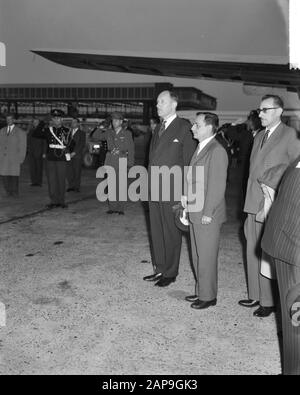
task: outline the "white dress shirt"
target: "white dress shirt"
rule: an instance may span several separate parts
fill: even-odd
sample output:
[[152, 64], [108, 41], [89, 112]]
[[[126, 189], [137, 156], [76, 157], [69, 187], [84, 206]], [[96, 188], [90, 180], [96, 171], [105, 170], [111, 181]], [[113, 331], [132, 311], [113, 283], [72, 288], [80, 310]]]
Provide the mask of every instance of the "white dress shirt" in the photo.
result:
[[271, 135], [279, 125], [280, 125], [281, 121], [279, 122], [274, 126], [270, 128], [266, 128], [265, 131], [268, 130], [269, 132], [268, 131], [268, 135], [267, 139], [269, 139]]
[[167, 128], [170, 124], [177, 116], [177, 114], [175, 114], [171, 116], [166, 119], [164, 119], [165, 123], [165, 129], [167, 129]]
[[204, 148], [215, 136], [215, 134], [212, 136], [207, 138], [198, 144], [197, 156], [198, 154], [199, 156], [199, 154]]

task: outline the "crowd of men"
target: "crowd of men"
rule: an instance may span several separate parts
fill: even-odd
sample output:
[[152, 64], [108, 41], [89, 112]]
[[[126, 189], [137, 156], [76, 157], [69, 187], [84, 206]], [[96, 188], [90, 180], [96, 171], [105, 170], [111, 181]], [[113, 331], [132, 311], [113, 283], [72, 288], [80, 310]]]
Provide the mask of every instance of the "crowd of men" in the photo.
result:
[[[259, 108], [250, 114], [247, 121], [251, 135], [242, 134], [242, 170], [246, 177], [243, 209], [247, 216], [244, 226], [246, 241], [248, 299], [239, 300], [239, 305], [247, 308], [258, 307], [252, 315], [263, 318], [275, 312], [277, 303], [275, 290], [279, 290], [279, 299], [281, 307], [283, 338], [283, 374], [300, 374], [300, 313], [300, 232], [300, 140], [298, 132], [281, 121], [284, 105], [282, 99], [275, 95], [266, 95], [261, 100]], [[176, 193], [178, 189], [175, 178], [171, 180], [168, 201], [162, 196], [161, 191], [155, 200], [149, 199], [150, 237], [152, 261], [154, 273], [144, 277], [144, 281], [153, 281], [157, 287], [166, 287], [175, 282], [178, 272], [181, 248], [182, 232], [176, 221], [176, 214], [180, 208], [180, 215], [185, 214], [185, 226], [189, 233], [196, 292], [185, 298], [195, 310], [203, 310], [217, 305], [218, 279], [218, 257], [221, 226], [226, 220], [225, 192], [227, 183], [228, 167], [232, 158], [230, 131], [220, 130], [218, 116], [210, 112], [197, 112], [193, 125], [176, 114], [178, 98], [173, 91], [163, 91], [157, 96], [157, 118], [151, 118], [151, 132], [148, 144], [149, 154], [146, 161], [149, 171], [153, 166], [182, 169], [182, 178], [180, 187], [185, 186], [179, 203]], [[32, 186], [42, 186], [43, 159], [46, 155], [48, 187], [50, 200], [48, 208], [65, 207], [66, 178], [68, 182], [68, 191], [79, 191], [85, 135], [80, 129], [78, 118], [73, 118], [70, 130], [63, 125], [61, 111], [53, 110], [49, 125], [35, 120], [28, 134], [28, 149]], [[7, 115], [7, 126], [0, 130], [0, 172], [6, 192], [10, 196], [18, 195], [18, 180], [21, 165], [26, 156], [26, 136], [22, 130], [15, 126], [13, 116]], [[105, 164], [114, 168], [118, 179], [120, 158], [127, 158], [128, 169], [134, 164], [134, 145], [132, 135], [123, 125], [124, 116], [120, 113], [112, 113], [112, 127], [101, 133], [101, 140], [106, 140], [108, 149]], [[124, 204], [117, 188], [115, 201], [109, 201], [108, 214], [124, 214]], [[203, 196], [200, 206], [195, 198], [195, 191]], [[152, 183], [149, 181], [150, 195]], [[189, 169], [186, 175], [184, 167]]]
[[28, 156], [31, 184], [32, 187], [41, 187], [43, 182], [43, 175], [44, 159], [46, 159], [46, 170], [50, 202], [46, 208], [52, 208], [56, 207], [67, 208], [65, 201], [66, 179], [68, 182], [68, 192], [73, 191], [79, 192], [80, 188], [82, 161], [83, 152], [85, 145], [85, 133], [79, 128], [79, 119], [72, 118], [71, 127], [67, 128], [62, 124], [63, 116], [63, 112], [55, 109], [51, 113], [51, 117], [47, 122], [37, 119], [33, 119], [30, 127], [27, 133], [22, 129], [15, 125], [14, 115], [7, 114], [6, 119], [7, 125], [0, 130], [0, 175], [2, 176], [4, 189], [9, 197], [18, 197], [19, 180], [21, 165], [24, 162], [27, 152]]
[[[258, 307], [253, 313], [255, 317], [267, 317], [275, 311], [275, 290], [278, 283], [282, 320], [283, 346], [283, 373], [300, 375], [300, 259], [300, 175], [300, 135], [292, 128], [282, 123], [281, 118], [284, 108], [283, 100], [275, 95], [266, 95], [261, 100], [260, 107], [256, 112], [261, 120], [262, 130], [257, 132], [257, 125], [253, 126], [253, 146], [251, 151], [244, 210], [247, 215], [245, 226], [245, 234], [247, 242], [247, 271], [248, 299], [240, 300], [238, 304], [247, 308]], [[173, 92], [165, 91], [157, 97], [157, 110], [162, 122], [155, 129], [150, 145], [149, 166], [183, 167], [189, 165], [187, 176], [187, 193], [181, 196], [182, 209], [188, 213], [190, 239], [195, 279], [195, 293], [185, 298], [193, 309], [202, 310], [217, 305], [218, 252], [221, 226], [226, 220], [225, 195], [228, 161], [224, 146], [217, 140], [218, 118], [216, 114], [205, 112], [197, 114], [192, 129], [188, 123], [178, 117], [176, 113], [178, 98]], [[169, 201], [160, 200], [155, 202], [149, 201], [150, 224], [154, 273], [144, 277], [144, 281], [154, 281], [156, 286], [165, 287], [177, 280], [181, 242], [181, 234], [172, 211], [175, 199], [171, 197]], [[204, 195], [203, 203], [199, 207], [195, 206], [195, 197], [193, 193], [197, 188]], [[176, 188], [171, 185], [171, 195]], [[190, 128], [195, 139], [191, 139]], [[197, 167], [204, 171], [197, 173]], [[248, 120], [253, 121], [253, 113]], [[197, 147], [194, 140], [198, 140]]]

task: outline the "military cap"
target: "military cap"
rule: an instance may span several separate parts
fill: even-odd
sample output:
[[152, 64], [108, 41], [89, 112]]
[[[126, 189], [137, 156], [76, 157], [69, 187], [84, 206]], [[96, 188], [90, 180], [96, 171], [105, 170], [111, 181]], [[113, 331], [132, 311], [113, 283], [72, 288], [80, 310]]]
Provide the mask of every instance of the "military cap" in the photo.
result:
[[119, 112], [113, 112], [111, 115], [111, 119], [117, 119], [122, 120], [124, 119], [123, 115]]
[[61, 117], [65, 115], [63, 111], [59, 109], [55, 109], [51, 110], [51, 113], [50, 113], [52, 117]]

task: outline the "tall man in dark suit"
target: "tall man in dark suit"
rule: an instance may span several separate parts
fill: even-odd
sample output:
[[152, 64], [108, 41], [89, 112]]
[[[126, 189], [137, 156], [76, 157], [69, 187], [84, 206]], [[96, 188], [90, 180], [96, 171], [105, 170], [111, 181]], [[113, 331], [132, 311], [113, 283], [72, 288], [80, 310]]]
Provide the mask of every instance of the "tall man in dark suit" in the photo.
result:
[[[179, 198], [175, 196], [179, 186], [181, 192], [184, 176], [184, 166], [188, 166], [196, 147], [196, 142], [192, 137], [190, 130], [191, 126], [188, 122], [178, 117], [176, 113], [176, 108], [178, 103], [178, 99], [177, 95], [170, 91], [162, 91], [157, 98], [157, 112], [162, 121], [157, 127], [151, 141], [149, 155], [150, 191], [149, 207], [153, 265], [155, 269], [155, 274], [144, 277], [145, 281], [157, 281], [155, 285], [162, 287], [167, 286], [176, 280], [178, 269], [180, 256], [182, 237], [181, 231], [176, 227], [172, 208], [176, 202], [180, 201], [181, 193]], [[162, 188], [162, 180], [157, 177], [152, 177], [152, 171], [155, 167], [160, 169], [163, 165], [168, 171], [175, 166], [181, 171], [181, 178], [178, 182], [182, 185], [177, 185], [175, 181], [170, 180], [169, 197], [164, 198]], [[154, 197], [155, 193], [152, 187], [152, 182], [159, 184], [159, 196]]]
[[71, 136], [72, 145], [74, 146], [73, 150], [70, 155], [71, 160], [67, 162], [67, 173], [68, 187], [67, 192], [73, 191], [78, 192], [80, 191], [81, 175], [82, 166], [83, 158], [83, 153], [85, 146], [86, 141], [85, 134], [79, 127], [79, 121], [77, 118], [73, 118], [71, 124]]
[[[200, 142], [191, 160], [189, 169], [187, 175], [188, 192], [186, 202], [182, 199], [183, 206], [187, 208], [190, 222], [190, 231], [194, 271], [196, 278], [196, 290], [195, 295], [187, 296], [185, 300], [192, 302], [191, 307], [195, 309], [205, 309], [216, 304], [217, 300], [217, 278], [218, 256], [221, 224], [226, 221], [226, 213], [225, 196], [228, 160], [228, 156], [226, 151], [220, 143], [215, 138], [219, 122], [217, 115], [212, 113], [198, 113], [192, 128], [194, 138]], [[203, 195], [203, 200], [196, 201]]]
[[27, 142], [29, 162], [31, 183], [31, 186], [42, 186], [43, 172], [43, 156], [46, 151], [46, 145], [44, 141], [40, 139], [33, 137], [34, 130], [38, 127], [40, 123], [40, 119], [33, 119], [32, 126], [29, 130], [27, 137]]
[[[255, 137], [250, 159], [250, 168], [244, 210], [248, 215], [245, 224], [245, 234], [247, 241], [247, 263], [248, 285], [248, 299], [239, 301], [239, 304], [245, 307], [250, 307], [260, 305], [258, 309], [254, 311], [254, 315], [260, 317], [267, 317], [274, 311], [273, 288], [272, 280], [266, 277], [261, 274], [261, 265], [262, 251], [260, 246], [263, 228], [263, 224], [256, 221], [256, 216], [260, 211], [264, 204], [264, 195], [263, 190], [265, 186], [262, 182], [268, 173], [268, 187], [271, 187], [275, 193], [284, 172], [285, 166], [293, 162], [300, 152], [300, 141], [296, 131], [281, 122], [281, 117], [283, 110], [283, 102], [281, 98], [275, 95], [267, 95], [262, 98], [258, 112], [265, 130], [258, 134]], [[272, 177], [270, 177], [270, 169], [279, 169], [273, 173]]]
[[283, 334], [283, 373], [287, 375], [300, 375], [300, 155], [293, 164], [287, 169], [281, 182], [278, 194], [272, 206], [267, 220], [262, 242], [262, 248], [275, 259], [276, 274], [278, 279], [281, 307]]

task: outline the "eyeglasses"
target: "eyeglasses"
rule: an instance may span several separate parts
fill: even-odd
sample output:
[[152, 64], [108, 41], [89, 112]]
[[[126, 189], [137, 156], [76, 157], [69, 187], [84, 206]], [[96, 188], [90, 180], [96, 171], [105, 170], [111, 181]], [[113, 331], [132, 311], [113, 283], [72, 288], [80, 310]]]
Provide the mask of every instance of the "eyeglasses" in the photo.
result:
[[279, 107], [269, 107], [271, 108], [266, 108], [258, 109], [256, 110], [258, 114], [258, 116], [261, 112], [265, 114], [268, 110], [281, 108]]

